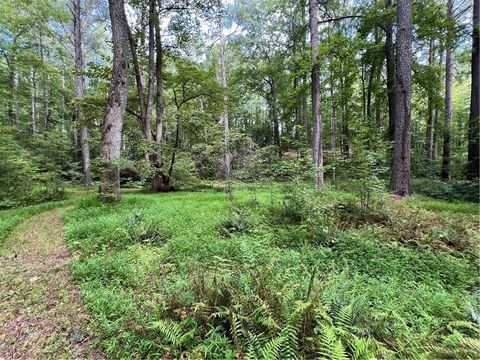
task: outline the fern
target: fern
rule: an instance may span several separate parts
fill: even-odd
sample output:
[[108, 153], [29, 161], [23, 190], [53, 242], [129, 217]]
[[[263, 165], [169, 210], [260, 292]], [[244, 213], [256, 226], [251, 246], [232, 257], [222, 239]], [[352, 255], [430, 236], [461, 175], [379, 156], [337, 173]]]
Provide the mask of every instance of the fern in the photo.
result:
[[454, 348], [449, 348], [442, 346], [434, 345], [427, 348], [432, 358], [450, 359], [454, 360], [477, 359], [479, 358], [480, 350], [480, 339], [476, 338], [462, 338]]
[[267, 360], [272, 360], [279, 359], [285, 339], [282, 335], [276, 337], [271, 339], [262, 347], [261, 351], [262, 359]]
[[327, 325], [323, 326], [319, 341], [320, 341], [320, 350], [319, 352], [321, 356], [327, 359], [336, 360], [349, 360], [346, 350], [342, 342], [338, 337], [334, 326]]
[[156, 330], [161, 333], [166, 341], [171, 344], [175, 348], [179, 348], [184, 345], [187, 341], [194, 337], [195, 329], [193, 329], [185, 333], [183, 329], [180, 324], [171, 320], [160, 320], [150, 323], [150, 328]]

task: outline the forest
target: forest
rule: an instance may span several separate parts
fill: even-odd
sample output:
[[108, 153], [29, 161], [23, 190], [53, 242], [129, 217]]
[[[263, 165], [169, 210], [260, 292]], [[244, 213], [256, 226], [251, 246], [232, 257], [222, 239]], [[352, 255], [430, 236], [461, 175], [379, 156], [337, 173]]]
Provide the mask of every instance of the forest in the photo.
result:
[[480, 359], [480, 87], [479, 0], [4, 0], [0, 2], [0, 360], [15, 359], [358, 359]]

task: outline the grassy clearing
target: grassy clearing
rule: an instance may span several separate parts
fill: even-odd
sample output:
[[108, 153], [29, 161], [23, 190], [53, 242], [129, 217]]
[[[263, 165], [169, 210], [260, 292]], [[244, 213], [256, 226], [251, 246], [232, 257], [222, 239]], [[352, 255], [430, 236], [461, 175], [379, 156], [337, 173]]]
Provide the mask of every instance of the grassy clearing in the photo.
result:
[[359, 207], [352, 193], [329, 190], [316, 194], [301, 187], [272, 185], [260, 187], [243, 187], [235, 192], [233, 202], [221, 192], [184, 192], [153, 195], [127, 194], [119, 204], [99, 204], [93, 197], [82, 200], [79, 207], [65, 213], [65, 234], [69, 247], [77, 256], [74, 273], [96, 326], [102, 335], [102, 347], [113, 358], [156, 358], [164, 356], [217, 359], [252, 358], [309, 358], [320, 356], [331, 358], [475, 358], [480, 345], [477, 339], [479, 314], [478, 299], [475, 294], [477, 275], [478, 219], [460, 208], [449, 206], [449, 211], [433, 211], [425, 200], [394, 201], [368, 208]]

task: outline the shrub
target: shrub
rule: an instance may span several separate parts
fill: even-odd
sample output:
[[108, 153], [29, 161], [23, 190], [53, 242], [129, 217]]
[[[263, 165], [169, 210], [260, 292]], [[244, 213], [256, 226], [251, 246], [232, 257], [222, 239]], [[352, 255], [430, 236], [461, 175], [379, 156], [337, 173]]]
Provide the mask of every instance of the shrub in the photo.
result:
[[444, 182], [437, 179], [414, 179], [412, 182], [413, 191], [424, 195], [439, 199], [450, 201], [460, 200], [480, 203], [479, 181], [475, 181], [457, 180], [449, 182]]

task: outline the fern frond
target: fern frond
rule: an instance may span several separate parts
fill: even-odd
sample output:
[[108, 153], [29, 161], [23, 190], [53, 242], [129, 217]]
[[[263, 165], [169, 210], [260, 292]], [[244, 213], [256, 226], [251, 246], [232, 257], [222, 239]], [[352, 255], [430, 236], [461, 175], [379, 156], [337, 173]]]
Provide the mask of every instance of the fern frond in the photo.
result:
[[320, 350], [319, 352], [322, 357], [333, 360], [347, 360], [349, 359], [345, 348], [341, 341], [337, 336], [335, 327], [326, 325], [327, 326], [323, 326], [319, 341], [320, 341]]
[[285, 340], [282, 336], [277, 336], [277, 337], [270, 339], [264, 346], [261, 351], [262, 357], [262, 359], [267, 360], [275, 360], [280, 358], [280, 355], [282, 350], [282, 346]]
[[183, 334], [183, 330], [181, 326], [177, 323], [171, 320], [160, 320], [150, 323], [150, 328], [156, 330], [162, 334], [165, 340], [174, 346], [177, 347], [181, 346], [186, 339], [185, 335], [190, 333]]

